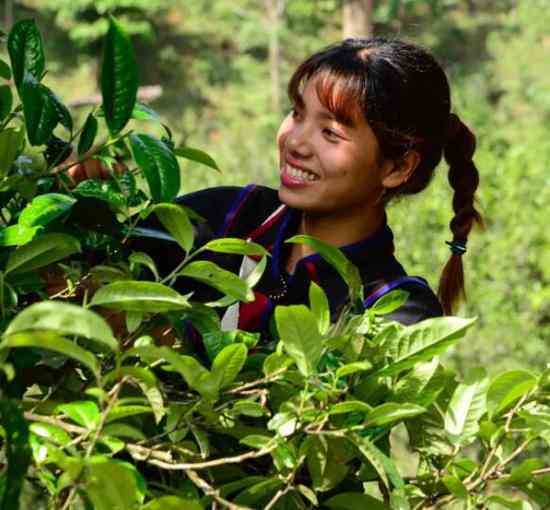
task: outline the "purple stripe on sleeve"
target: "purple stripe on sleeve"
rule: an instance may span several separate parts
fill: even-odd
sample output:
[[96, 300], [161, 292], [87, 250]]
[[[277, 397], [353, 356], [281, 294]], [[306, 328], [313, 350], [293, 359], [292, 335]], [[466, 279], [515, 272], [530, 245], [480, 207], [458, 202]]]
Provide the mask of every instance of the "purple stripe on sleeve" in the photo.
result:
[[221, 228], [218, 233], [218, 237], [223, 237], [227, 235], [230, 230], [234, 220], [242, 207], [251, 193], [257, 186], [254, 184], [249, 184], [242, 189], [237, 198], [233, 203], [228, 211], [225, 216], [223, 224]]
[[405, 276], [392, 281], [379, 288], [365, 299], [364, 304], [365, 308], [370, 308], [376, 300], [377, 300], [385, 294], [394, 289], [404, 284], [409, 283], [415, 283], [428, 288], [428, 285], [423, 279], [416, 277]]

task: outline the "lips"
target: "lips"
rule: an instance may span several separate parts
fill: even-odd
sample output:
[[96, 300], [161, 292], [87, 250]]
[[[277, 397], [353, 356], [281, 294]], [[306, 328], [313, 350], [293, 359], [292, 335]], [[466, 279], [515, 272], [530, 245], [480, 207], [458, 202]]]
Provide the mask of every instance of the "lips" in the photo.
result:
[[291, 185], [308, 185], [319, 179], [318, 175], [306, 168], [291, 158], [287, 157], [282, 168], [281, 179], [284, 185], [290, 184]]

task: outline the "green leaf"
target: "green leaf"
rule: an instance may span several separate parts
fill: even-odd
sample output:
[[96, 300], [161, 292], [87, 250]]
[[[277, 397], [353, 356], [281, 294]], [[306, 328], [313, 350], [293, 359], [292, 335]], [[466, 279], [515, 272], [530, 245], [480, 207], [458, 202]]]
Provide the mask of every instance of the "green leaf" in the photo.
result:
[[386, 487], [390, 488], [389, 481], [390, 481], [396, 489], [402, 489], [405, 485], [393, 461], [388, 457], [373, 443], [366, 437], [363, 437], [353, 433], [350, 438], [358, 448], [361, 453], [372, 465], [380, 478]]
[[157, 282], [160, 278], [156, 265], [153, 259], [147, 254], [143, 252], [134, 252], [129, 256], [128, 261], [130, 264], [130, 270], [133, 270], [134, 266], [141, 265], [147, 267], [151, 272], [155, 278]]
[[305, 305], [294, 305], [290, 306], [278, 306], [275, 310], [275, 318], [278, 332], [282, 343], [289, 356], [294, 359], [301, 373], [307, 376], [316, 372], [318, 364], [321, 358], [323, 348], [322, 343], [322, 338], [318, 330], [317, 322], [312, 312]]
[[312, 280], [309, 287], [309, 301], [311, 310], [317, 321], [319, 331], [321, 335], [327, 335], [330, 325], [330, 309], [327, 297], [323, 289]]
[[347, 492], [335, 495], [323, 503], [323, 505], [333, 510], [390, 510], [390, 508], [380, 501], [368, 495], [361, 493]]
[[126, 424], [122, 423], [112, 423], [106, 425], [103, 429], [103, 434], [110, 436], [122, 438], [126, 438], [131, 439], [135, 441], [142, 441], [146, 440], [146, 437], [142, 431], [136, 428]]
[[247, 347], [242, 343], [237, 343], [226, 346], [216, 357], [213, 362], [211, 371], [213, 377], [219, 381], [219, 388], [222, 389], [231, 384], [235, 379], [243, 367], [247, 356]]
[[399, 290], [394, 290], [385, 294], [377, 300], [375, 302], [370, 309], [373, 312], [377, 315], [383, 315], [388, 314], [393, 312], [402, 306], [407, 300], [409, 296], [409, 292], [397, 289]]
[[44, 226], [51, 222], [55, 219], [69, 211], [76, 202], [76, 199], [64, 194], [56, 193], [49, 193], [37, 196], [22, 211], [18, 221], [19, 224], [27, 227]]
[[81, 156], [91, 149], [97, 134], [98, 128], [98, 122], [96, 118], [92, 112], [87, 117], [85, 122], [80, 136], [77, 150], [79, 155]]
[[10, 254], [6, 267], [5, 273], [21, 273], [31, 271], [61, 260], [75, 253], [80, 252], [80, 244], [78, 240], [66, 234], [47, 234], [34, 239], [30, 242], [18, 248]]
[[2, 85], [0, 88], [0, 121], [2, 121], [10, 114], [13, 104], [13, 96], [10, 87], [6, 85]]
[[213, 158], [206, 153], [198, 149], [187, 147], [181, 147], [173, 151], [175, 155], [207, 166], [216, 170], [220, 171], [220, 170]]
[[16, 23], [11, 29], [8, 40], [8, 50], [10, 58], [14, 81], [18, 89], [22, 85], [25, 73], [32, 75], [38, 82], [43, 77], [45, 66], [45, 60], [42, 39], [34, 20], [23, 20]]
[[335, 269], [349, 287], [351, 300], [353, 304], [360, 299], [362, 300], [363, 288], [362, 280], [358, 268], [346, 257], [342, 251], [335, 247], [325, 243], [313, 237], [306, 235], [297, 235], [285, 241], [288, 243], [302, 243], [307, 245], [313, 249], [328, 263]]
[[215, 288], [225, 294], [239, 300], [248, 302], [254, 300], [254, 295], [252, 291], [244, 281], [232, 272], [223, 269], [214, 263], [209, 261], [195, 261], [185, 266], [182, 271], [178, 273], [178, 276], [190, 277]]
[[12, 76], [11, 69], [10, 67], [4, 60], [0, 59], [0, 77], [5, 79], [6, 80], [10, 80]]
[[184, 251], [189, 252], [193, 246], [194, 240], [194, 230], [190, 220], [184, 208], [174, 204], [161, 203], [163, 204], [158, 204], [151, 208], [151, 212], [155, 213], [159, 220], [162, 224], [174, 238], [183, 249]]
[[210, 250], [218, 253], [235, 254], [254, 256], [270, 256], [270, 253], [262, 246], [256, 243], [242, 239], [236, 238], [222, 238], [210, 241], [201, 248], [201, 250]]
[[93, 306], [104, 306], [120, 310], [148, 313], [160, 313], [184, 309], [190, 307], [188, 300], [171, 288], [156, 282], [124, 281], [117, 281], [100, 288], [94, 296], [90, 305]]
[[132, 118], [138, 120], [153, 121], [161, 123], [161, 119], [155, 111], [146, 105], [140, 102], [136, 102], [132, 114]]
[[70, 403], [58, 405], [56, 409], [57, 414], [61, 413], [67, 416], [79, 425], [91, 430], [95, 429], [98, 425], [101, 418], [100, 412], [94, 401], [76, 401]]
[[115, 182], [111, 181], [105, 181], [97, 179], [87, 179], [78, 184], [74, 191], [75, 194], [86, 197], [96, 198], [111, 204], [117, 208], [122, 208], [125, 204], [125, 197], [119, 190]]
[[45, 144], [51, 136], [53, 131], [59, 120], [59, 113], [56, 104], [52, 99], [52, 95], [48, 88], [41, 84], [31, 75], [25, 74], [20, 90], [20, 94], [23, 105], [24, 114], [28, 140], [31, 145], [36, 146]]
[[126, 352], [123, 358], [137, 355], [149, 362], [153, 362], [163, 359], [172, 366], [172, 368], [182, 376], [189, 387], [200, 393], [206, 400], [215, 400], [217, 397], [218, 386], [217, 381], [208, 370], [201, 365], [196, 359], [189, 356], [181, 355], [166, 347], [160, 347], [147, 346], [145, 347], [137, 347]]
[[262, 449], [267, 447], [273, 439], [273, 436], [269, 436], [256, 434], [252, 434], [244, 437], [239, 442], [244, 445], [249, 446], [253, 448]]
[[366, 416], [365, 423], [366, 425], [371, 427], [384, 425], [412, 417], [426, 412], [425, 408], [414, 404], [406, 403], [401, 403], [387, 402], [376, 407]]
[[463, 383], [457, 386], [449, 403], [444, 420], [444, 427], [451, 437], [454, 443], [459, 445], [466, 444], [473, 438], [479, 429], [479, 420], [486, 411], [486, 400], [488, 385], [489, 381], [485, 370], [480, 368], [466, 370]]
[[234, 500], [235, 504], [248, 507], [259, 508], [263, 508], [263, 504], [270, 500], [278, 489], [279, 489], [285, 484], [282, 480], [274, 477], [253, 485], [240, 493]]
[[131, 146], [135, 161], [143, 173], [148, 185], [152, 198], [155, 203], [164, 202], [169, 202], [175, 198], [179, 192], [180, 186], [180, 169], [176, 158], [168, 146], [163, 142], [147, 134], [131, 134], [129, 137]]
[[25, 142], [25, 133], [23, 129], [7, 128], [0, 132], [0, 178], [7, 176], [12, 165], [23, 149]]
[[0, 422], [4, 431], [3, 438], [3, 454], [4, 458], [3, 463], [5, 466], [7, 460], [7, 469], [4, 465], [2, 476], [3, 475], [4, 490], [0, 492], [0, 508], [3, 510], [16, 510], [20, 509], [19, 502], [20, 495], [24, 480], [32, 458], [31, 450], [28, 443], [29, 439], [29, 432], [28, 425], [24, 418], [23, 413], [19, 406], [12, 400], [4, 399], [0, 401]]
[[287, 355], [283, 353], [273, 352], [266, 357], [263, 363], [263, 373], [268, 377], [272, 375], [277, 372], [282, 371], [291, 366], [295, 363], [294, 359]]
[[342, 414], [353, 412], [360, 412], [367, 413], [372, 411], [372, 407], [365, 403], [361, 401], [353, 400], [347, 400], [349, 401], [339, 402], [332, 406], [329, 410], [329, 415], [333, 415]]
[[50, 331], [34, 331], [30, 332], [19, 333], [3, 337], [3, 341], [0, 345], [0, 349], [22, 347], [33, 347], [55, 351], [66, 356], [74, 359], [90, 369], [95, 376], [99, 377], [99, 365], [95, 356], [75, 343], [64, 338]]
[[445, 370], [439, 363], [438, 357], [434, 357], [432, 361], [418, 364], [404, 377], [398, 381], [393, 390], [390, 400], [397, 402], [414, 402], [421, 406], [428, 407], [437, 397], [440, 392], [444, 389], [447, 379], [445, 376]]
[[8, 335], [35, 330], [47, 330], [64, 335], [74, 335], [96, 341], [116, 352], [119, 348], [117, 340], [113, 336], [110, 326], [100, 315], [79, 306], [59, 301], [44, 301], [30, 306], [21, 311], [12, 321], [4, 334]]
[[292, 435], [296, 429], [297, 422], [297, 418], [293, 414], [286, 412], [280, 412], [275, 414], [272, 419], [268, 422], [267, 426], [268, 430], [273, 430], [282, 437], [286, 437]]
[[101, 74], [101, 89], [105, 119], [111, 135], [116, 135], [123, 129], [131, 117], [136, 101], [138, 86], [138, 67], [130, 39], [115, 18], [110, 15], [109, 22], [109, 27], [104, 46]]
[[376, 375], [383, 376], [392, 375], [413, 367], [418, 363], [429, 360], [445, 351], [449, 347], [457, 342], [464, 334], [467, 329], [474, 323], [476, 319], [464, 319], [456, 317], [439, 317], [426, 320], [399, 330], [398, 334], [388, 339], [388, 352], [393, 360], [388, 366], [378, 371]]
[[94, 510], [135, 509], [140, 501], [138, 484], [135, 472], [125, 463], [113, 460], [108, 460], [105, 456], [89, 458], [86, 466], [84, 482], [84, 489], [90, 499], [93, 506]]
[[203, 510], [203, 506], [199, 502], [181, 498], [176, 496], [164, 496], [150, 501], [145, 506], [141, 507], [141, 510]]
[[487, 396], [487, 408], [490, 420], [494, 416], [499, 414], [520, 398], [531, 391], [537, 384], [537, 378], [532, 373], [521, 370], [511, 370], [503, 373], [494, 378], [488, 389]]
[[467, 500], [469, 495], [467, 489], [460, 479], [453, 476], [448, 475], [443, 477], [442, 476], [442, 481], [445, 485], [451, 494], [455, 496], [457, 499], [465, 501]]
[[59, 427], [48, 423], [31, 423], [30, 428], [31, 432], [42, 438], [46, 439], [57, 445], [65, 447], [71, 442], [71, 438], [67, 432]]
[[0, 230], [0, 246], [4, 247], [11, 246], [20, 246], [29, 243], [40, 229], [40, 227], [27, 227], [20, 225], [12, 225]]
[[73, 123], [71, 115], [69, 111], [65, 105], [61, 101], [50, 89], [46, 88], [45, 90], [49, 97], [49, 99], [52, 103], [57, 113], [58, 120], [71, 134], [73, 129]]
[[501, 484], [508, 485], [520, 486], [531, 482], [533, 477], [532, 472], [545, 467], [545, 463], [542, 459], [536, 458], [523, 460], [519, 466], [514, 467], [509, 476], [500, 480]]
[[310, 502], [315, 506], [313, 507], [318, 507], [319, 503], [316, 495], [314, 491], [310, 488], [304, 485], [300, 484], [299, 486], [298, 484], [298, 491]]
[[306, 459], [308, 471], [312, 481], [312, 485], [315, 490], [323, 492], [333, 489], [341, 483], [349, 472], [349, 466], [346, 465], [346, 455], [338, 448], [339, 444], [336, 441], [328, 440], [321, 436], [307, 438]]
[[240, 400], [235, 403], [232, 409], [232, 412], [237, 415], [242, 415], [256, 418], [264, 416], [266, 413], [266, 411], [262, 405], [258, 403], [247, 400]]
[[367, 371], [372, 368], [372, 364], [367, 361], [360, 361], [346, 364], [339, 367], [336, 371], [336, 377], [338, 378], [347, 376], [358, 372]]
[[153, 409], [151, 407], [142, 405], [120, 405], [113, 407], [107, 416], [106, 422], [109, 423], [126, 418], [127, 417], [136, 415], [153, 413]]
[[512, 500], [500, 495], [491, 495], [484, 501], [487, 503], [494, 503], [499, 505], [504, 508], [512, 510], [533, 510], [532, 505], [528, 502], [524, 500]]

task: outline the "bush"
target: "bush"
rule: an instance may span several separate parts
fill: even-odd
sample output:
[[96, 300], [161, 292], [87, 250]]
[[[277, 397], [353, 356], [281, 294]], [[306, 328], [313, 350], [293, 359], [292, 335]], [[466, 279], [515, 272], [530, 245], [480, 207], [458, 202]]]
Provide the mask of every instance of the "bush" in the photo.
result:
[[[102, 63], [102, 108], [92, 111], [81, 129], [75, 131], [70, 112], [43, 82], [45, 63], [40, 35], [32, 21], [17, 22], [7, 40], [12, 65], [0, 62], [1, 77], [13, 77], [21, 104], [13, 108], [11, 87], [3, 85], [0, 142], [1, 244], [0, 277], [2, 396], [1, 407], [4, 468], [1, 475], [0, 508], [13, 509], [27, 501], [46, 502], [50, 508], [140, 509], [175, 508], [292, 508], [371, 509], [470, 508], [546, 508], [550, 503], [550, 469], [540, 458], [550, 438], [550, 369], [538, 374], [522, 370], [508, 371], [490, 380], [484, 369], [469, 369], [462, 379], [441, 364], [439, 356], [456, 344], [475, 321], [456, 317], [435, 318], [407, 327], [383, 319], [405, 301], [407, 294], [396, 290], [363, 311], [361, 283], [357, 271], [338, 250], [303, 235], [292, 240], [311, 244], [340, 274], [349, 285], [349, 305], [331, 325], [327, 297], [319, 286], [311, 284], [308, 305], [277, 306], [272, 350], [247, 331], [222, 331], [218, 310], [240, 301], [249, 301], [269, 255], [261, 246], [238, 239], [221, 239], [194, 247], [193, 212], [170, 202], [180, 190], [179, 156], [216, 166], [201, 150], [175, 147], [170, 132], [149, 108], [136, 104], [137, 66], [128, 37], [112, 17]], [[154, 213], [186, 255], [171, 273], [162, 276], [148, 254], [128, 251], [127, 242], [141, 218]], [[243, 280], [199, 256], [207, 251], [261, 257], [256, 271]], [[80, 160], [96, 158], [112, 169], [111, 180], [88, 179], [74, 187], [67, 172], [81, 162], [66, 163], [75, 143]], [[222, 299], [200, 304], [169, 286], [183, 275], [220, 290]], [[197, 357], [185, 326], [191, 323], [201, 334], [207, 358]], [[25, 139], [34, 147], [45, 147], [43, 162], [32, 168], [24, 154]], [[134, 131], [141, 121], [150, 122], [154, 134]], [[92, 148], [103, 129], [108, 140]]]

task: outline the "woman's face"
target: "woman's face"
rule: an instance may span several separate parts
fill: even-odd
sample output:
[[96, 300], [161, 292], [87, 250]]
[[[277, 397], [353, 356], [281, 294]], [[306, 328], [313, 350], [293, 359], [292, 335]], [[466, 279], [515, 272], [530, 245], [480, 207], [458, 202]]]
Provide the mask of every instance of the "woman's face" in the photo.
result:
[[319, 100], [315, 87], [317, 78], [313, 78], [306, 84], [300, 105], [294, 105], [294, 109], [282, 122], [277, 137], [279, 150], [281, 183], [279, 191], [280, 200], [291, 207], [315, 214], [336, 214], [353, 215], [366, 213], [375, 205], [383, 190], [382, 181], [384, 167], [387, 163], [382, 160], [379, 145], [372, 130], [361, 114], [350, 126], [337, 121], [335, 117]]

